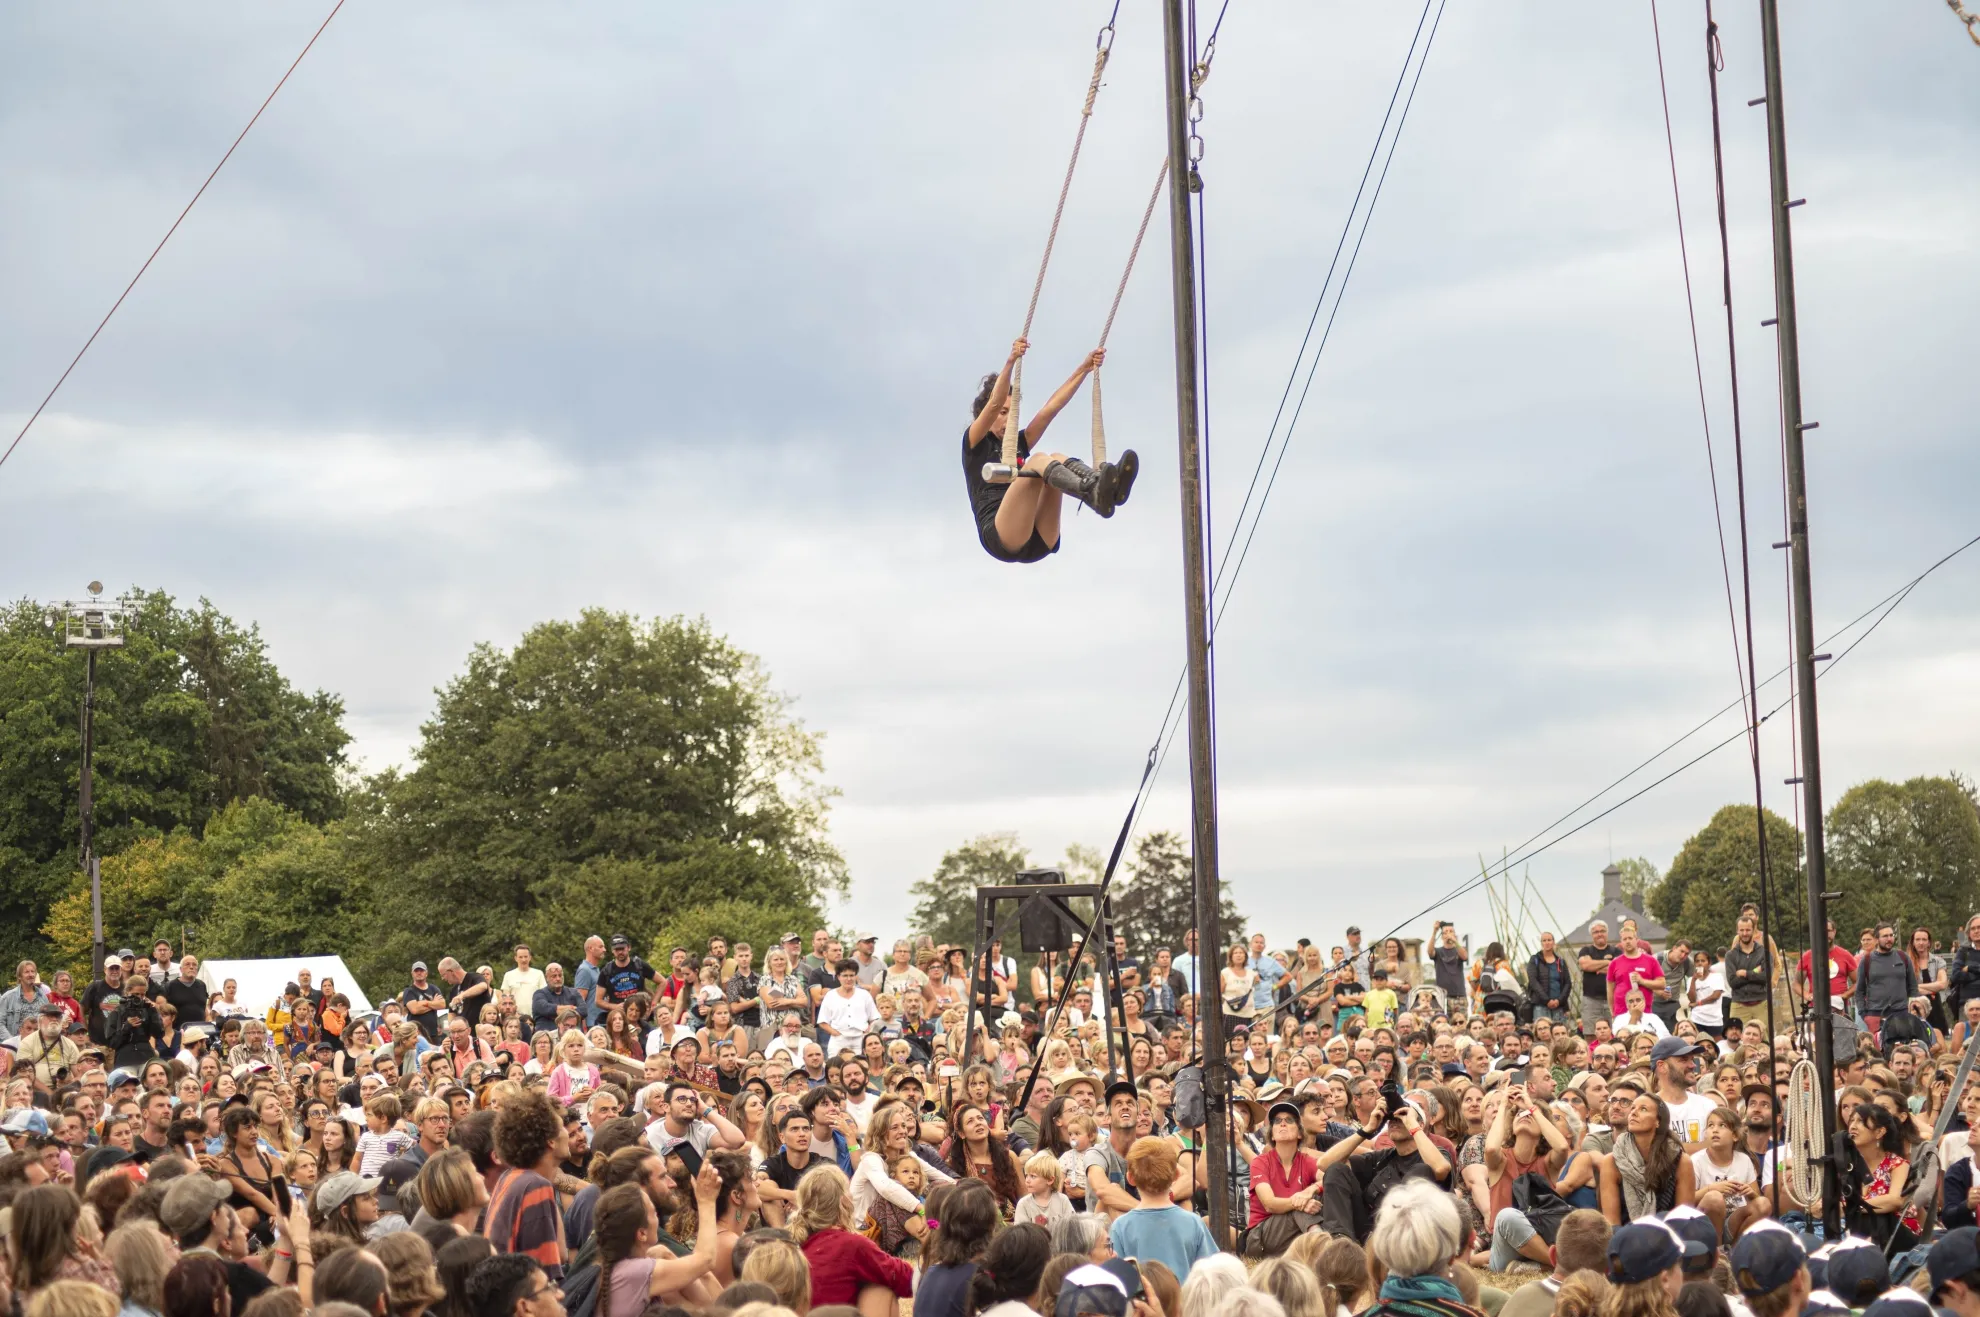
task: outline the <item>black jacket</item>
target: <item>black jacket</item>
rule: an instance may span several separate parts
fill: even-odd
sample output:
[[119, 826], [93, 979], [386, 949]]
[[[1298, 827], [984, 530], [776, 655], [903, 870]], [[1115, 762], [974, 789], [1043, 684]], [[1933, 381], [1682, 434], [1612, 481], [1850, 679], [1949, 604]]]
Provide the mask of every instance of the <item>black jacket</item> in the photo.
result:
[[1549, 1000], [1560, 1002], [1558, 1009], [1566, 1009], [1569, 999], [1571, 981], [1567, 960], [1557, 952], [1555, 960], [1550, 966], [1541, 953], [1536, 952], [1528, 963], [1527, 996], [1529, 1002], [1544, 1007]]
[[1966, 1000], [1980, 997], [1980, 947], [1960, 946], [1957, 950], [1949, 972], [1949, 1016], [1957, 1022], [1960, 1014], [1959, 1006]]
[[106, 1044], [115, 1050], [113, 1065], [117, 1067], [137, 1068], [158, 1055], [158, 1044], [163, 1041], [164, 1033], [161, 1018], [148, 999], [136, 995], [124, 997], [112, 1015], [106, 1029]]

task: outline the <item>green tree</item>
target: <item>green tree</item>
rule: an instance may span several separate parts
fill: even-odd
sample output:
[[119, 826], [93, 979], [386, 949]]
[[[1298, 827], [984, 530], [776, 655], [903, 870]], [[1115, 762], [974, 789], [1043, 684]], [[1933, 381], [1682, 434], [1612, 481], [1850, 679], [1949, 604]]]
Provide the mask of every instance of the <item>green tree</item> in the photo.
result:
[[582, 935], [606, 929], [649, 935], [697, 908], [728, 898], [778, 910], [814, 910], [825, 892], [844, 890], [847, 871], [825, 832], [831, 791], [822, 785], [819, 739], [795, 719], [756, 658], [732, 646], [701, 621], [641, 619], [590, 609], [574, 621], [536, 625], [508, 652], [483, 643], [471, 652], [464, 672], [440, 691], [410, 772], [374, 779], [372, 929], [361, 972], [396, 978], [413, 959], [443, 952], [500, 963], [520, 934], [547, 959], [578, 956]]
[[[1669, 927], [1674, 938], [1682, 936], [1696, 945], [1722, 946], [1730, 942], [1741, 903], [1759, 901], [1759, 844], [1752, 806], [1724, 805], [1707, 825], [1684, 843], [1665, 877], [1647, 894], [1650, 913]], [[1768, 810], [1765, 821], [1774, 914], [1772, 934], [1783, 952], [1804, 946], [1807, 938], [1791, 915], [1797, 907], [1799, 835], [1791, 823]]]
[[1650, 892], [1661, 880], [1661, 875], [1656, 865], [1645, 857], [1632, 857], [1616, 862], [1621, 874], [1620, 886], [1624, 900], [1633, 903], [1637, 897], [1647, 898]]
[[[262, 796], [317, 822], [340, 813], [346, 744], [341, 704], [333, 695], [296, 691], [279, 672], [255, 628], [239, 626], [207, 602], [183, 609], [163, 592], [136, 592], [124, 648], [99, 653], [96, 684], [95, 843], [98, 856], [113, 856], [140, 838], [160, 838], [182, 828], [194, 837], [231, 801]], [[0, 964], [54, 949], [43, 929], [63, 895], [85, 886], [79, 863], [80, 714], [85, 665], [81, 655], [65, 650], [39, 606], [23, 601], [0, 610]]]
[[819, 919], [816, 909], [776, 907], [754, 902], [726, 899], [679, 912], [648, 936], [649, 960], [657, 966], [666, 964], [665, 956], [674, 945], [689, 948], [697, 964], [711, 937], [718, 935], [728, 940], [731, 950], [740, 942], [751, 946], [755, 971], [763, 970], [768, 952], [785, 932], [798, 931], [806, 940]]
[[[913, 883], [907, 892], [914, 905], [909, 919], [915, 932], [929, 935], [936, 944], [971, 946], [975, 935], [975, 904], [977, 887], [1009, 885], [1015, 873], [1031, 866], [1027, 854], [1015, 833], [995, 833], [979, 836], [946, 853], [934, 873]], [[999, 917], [1013, 919], [1015, 907], [1005, 906]], [[1007, 946], [1016, 946], [1016, 938], [1006, 938]]]
[[1943, 938], [1980, 907], [1980, 813], [1959, 781], [1946, 777], [1918, 777], [1897, 785], [1877, 778], [1852, 787], [1837, 800], [1826, 816], [1825, 840], [1830, 888], [1842, 894], [1829, 907], [1846, 945], [1853, 931], [1890, 919], [1903, 932], [1922, 924]]
[[[1156, 950], [1166, 947], [1179, 954], [1184, 945], [1184, 933], [1197, 924], [1193, 890], [1193, 866], [1188, 845], [1179, 833], [1160, 830], [1138, 837], [1124, 875], [1117, 875], [1112, 901], [1116, 929], [1125, 937], [1130, 953], [1150, 964]], [[1219, 899], [1220, 926], [1226, 947], [1245, 933], [1245, 920], [1225, 888]], [[1219, 949], [1205, 947], [1202, 952], [1208, 964], [1221, 962]]]

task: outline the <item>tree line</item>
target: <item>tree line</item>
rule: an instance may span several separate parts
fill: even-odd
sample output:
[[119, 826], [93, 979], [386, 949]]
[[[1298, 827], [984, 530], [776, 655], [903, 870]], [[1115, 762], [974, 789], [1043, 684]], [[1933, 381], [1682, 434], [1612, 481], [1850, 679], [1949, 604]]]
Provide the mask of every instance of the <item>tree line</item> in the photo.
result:
[[[408, 767], [362, 776], [350, 765], [342, 700], [326, 692], [302, 693], [280, 673], [255, 627], [242, 627], [203, 600], [193, 608], [144, 592], [122, 649], [101, 654], [97, 673], [95, 837], [102, 868], [105, 928], [114, 948], [165, 939], [212, 959], [338, 953], [367, 987], [397, 988], [412, 960], [443, 954], [501, 964], [519, 939], [569, 961], [590, 932], [624, 931], [641, 946], [703, 943], [712, 931], [765, 944], [790, 927], [816, 927], [829, 898], [847, 888], [846, 864], [829, 840], [820, 738], [798, 720], [757, 660], [697, 619], [648, 620], [597, 610], [530, 628], [511, 649], [476, 645], [460, 674], [441, 688]], [[81, 666], [26, 601], [0, 613], [0, 964], [25, 958], [86, 969], [90, 937], [89, 890], [78, 863]]]

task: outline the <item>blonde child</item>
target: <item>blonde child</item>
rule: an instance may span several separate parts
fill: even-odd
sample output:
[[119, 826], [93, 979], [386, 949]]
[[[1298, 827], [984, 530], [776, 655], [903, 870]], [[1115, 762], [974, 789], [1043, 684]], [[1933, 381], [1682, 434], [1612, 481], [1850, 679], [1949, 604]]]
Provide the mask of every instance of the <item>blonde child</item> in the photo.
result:
[[366, 1132], [360, 1135], [355, 1146], [360, 1176], [368, 1178], [377, 1176], [386, 1163], [396, 1158], [414, 1143], [414, 1137], [398, 1127], [403, 1114], [403, 1109], [397, 1094], [386, 1092], [373, 1097], [365, 1104]]
[[1088, 1171], [1094, 1167], [1105, 1168], [1105, 1159], [1096, 1151], [1099, 1129], [1097, 1121], [1092, 1114], [1082, 1110], [1064, 1119], [1070, 1149], [1058, 1157], [1061, 1183], [1068, 1200], [1076, 1205], [1084, 1202], [1089, 1181]]
[[1059, 1159], [1049, 1152], [1041, 1150], [1024, 1163], [1024, 1184], [1026, 1196], [1018, 1200], [1013, 1212], [1013, 1224], [1036, 1224], [1051, 1230], [1061, 1220], [1069, 1218], [1075, 1213], [1071, 1201], [1060, 1189], [1062, 1172]]
[[878, 1226], [876, 1242], [882, 1250], [895, 1257], [909, 1259], [918, 1258], [921, 1238], [926, 1234], [927, 1226], [922, 1202], [926, 1193], [926, 1175], [921, 1159], [910, 1151], [898, 1157], [888, 1170], [896, 1182], [916, 1196], [917, 1204], [911, 1212], [880, 1195], [869, 1209], [869, 1218]]

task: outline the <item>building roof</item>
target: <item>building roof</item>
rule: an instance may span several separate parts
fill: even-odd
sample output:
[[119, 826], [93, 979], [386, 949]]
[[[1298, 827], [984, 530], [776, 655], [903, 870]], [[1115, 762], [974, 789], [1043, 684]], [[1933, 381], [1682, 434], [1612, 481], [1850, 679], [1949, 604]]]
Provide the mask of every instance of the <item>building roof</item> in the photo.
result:
[[1603, 871], [1603, 898], [1599, 907], [1577, 928], [1563, 935], [1563, 944], [1576, 945], [1589, 939], [1591, 926], [1598, 920], [1605, 923], [1612, 934], [1618, 931], [1622, 920], [1635, 920], [1640, 941], [1660, 945], [1669, 938], [1669, 929], [1623, 898], [1621, 888], [1621, 870], [1611, 863]]

